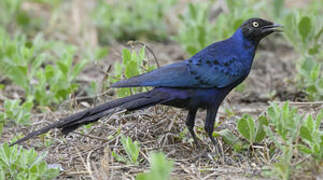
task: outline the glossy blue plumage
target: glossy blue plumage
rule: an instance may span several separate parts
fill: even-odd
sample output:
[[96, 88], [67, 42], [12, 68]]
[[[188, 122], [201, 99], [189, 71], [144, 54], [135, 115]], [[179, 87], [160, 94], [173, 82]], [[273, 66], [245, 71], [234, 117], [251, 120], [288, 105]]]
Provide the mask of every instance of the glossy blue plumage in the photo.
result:
[[147, 73], [113, 84], [112, 87], [132, 87], [141, 86], [164, 87], [200, 88], [223, 88], [244, 78], [248, 75], [251, 67], [255, 52], [256, 44], [244, 38], [241, 29], [239, 28], [232, 37], [226, 40], [214, 43], [205, 48], [190, 58], [184, 61], [168, 65]]

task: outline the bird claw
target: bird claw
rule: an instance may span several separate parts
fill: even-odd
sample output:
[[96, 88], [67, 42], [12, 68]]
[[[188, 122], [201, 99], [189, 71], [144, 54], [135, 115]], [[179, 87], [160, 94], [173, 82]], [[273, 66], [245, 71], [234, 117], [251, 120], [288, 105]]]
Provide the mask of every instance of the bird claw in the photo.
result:
[[221, 156], [223, 159], [224, 157], [222, 143], [219, 143], [213, 136], [211, 137], [210, 138], [214, 146], [216, 154]]
[[200, 149], [201, 145], [200, 147], [200, 143], [199, 143], [197, 138], [196, 137], [195, 135], [193, 138], [194, 144], [196, 148], [196, 149]]

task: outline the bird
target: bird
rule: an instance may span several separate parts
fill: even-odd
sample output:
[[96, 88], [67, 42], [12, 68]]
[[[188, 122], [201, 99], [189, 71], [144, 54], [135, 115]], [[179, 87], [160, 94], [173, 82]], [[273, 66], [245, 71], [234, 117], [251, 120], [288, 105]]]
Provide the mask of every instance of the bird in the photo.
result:
[[52, 129], [57, 128], [65, 135], [75, 130], [79, 127], [97, 121], [103, 117], [117, 112], [126, 111], [133, 111], [153, 106], [158, 104], [176, 107], [184, 109], [188, 111], [185, 123], [196, 145], [198, 146], [198, 139], [194, 131], [195, 117], [199, 109], [206, 109], [206, 115], [204, 128], [210, 140], [219, 152], [217, 140], [213, 137], [214, 125], [219, 106], [232, 89], [245, 80], [251, 69], [257, 47], [261, 40], [273, 32], [281, 32], [283, 26], [261, 18], [251, 18], [247, 20], [236, 30], [232, 36], [227, 39], [213, 43], [203, 49], [188, 59], [166, 65], [152, 71], [117, 82], [110, 86], [114, 88], [149, 87], [154, 88], [148, 91], [113, 100], [102, 104], [92, 108], [86, 109], [61, 119], [38, 130], [30, 133], [10, 145], [19, 144], [31, 138], [47, 132]]

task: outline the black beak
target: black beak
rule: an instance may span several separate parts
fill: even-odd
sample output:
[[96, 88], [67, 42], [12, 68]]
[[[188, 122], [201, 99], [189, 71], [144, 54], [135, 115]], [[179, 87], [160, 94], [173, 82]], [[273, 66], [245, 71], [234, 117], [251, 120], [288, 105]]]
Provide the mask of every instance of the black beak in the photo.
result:
[[282, 32], [283, 30], [282, 31], [283, 25], [277, 24], [272, 24], [274, 25], [269, 25], [262, 27], [262, 32], [265, 33], [270, 31], [271, 32]]

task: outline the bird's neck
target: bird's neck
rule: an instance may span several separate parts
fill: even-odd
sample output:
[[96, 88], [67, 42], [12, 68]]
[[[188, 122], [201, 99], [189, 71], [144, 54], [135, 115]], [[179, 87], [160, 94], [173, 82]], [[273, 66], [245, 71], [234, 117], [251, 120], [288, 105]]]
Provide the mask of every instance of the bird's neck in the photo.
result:
[[239, 28], [233, 35], [230, 39], [232, 45], [233, 45], [237, 52], [239, 52], [240, 59], [242, 59], [244, 64], [247, 66], [245, 67], [251, 67], [255, 54], [258, 43], [248, 39], [244, 36], [242, 30]]
[[246, 50], [249, 49], [253, 49], [255, 51], [259, 42], [260, 41], [256, 41], [246, 38], [243, 33], [240, 27], [232, 36], [231, 39], [233, 40], [240, 45], [242, 45]]

